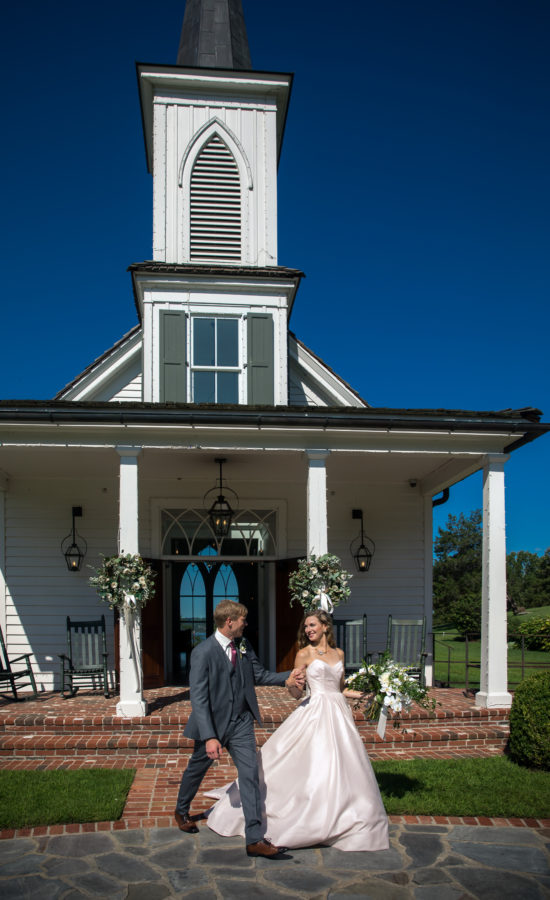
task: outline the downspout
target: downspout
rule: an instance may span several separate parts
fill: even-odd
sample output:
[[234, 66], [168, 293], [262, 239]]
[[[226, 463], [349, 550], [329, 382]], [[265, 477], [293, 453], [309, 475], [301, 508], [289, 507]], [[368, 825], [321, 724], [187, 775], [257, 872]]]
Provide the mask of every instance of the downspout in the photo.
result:
[[450, 494], [450, 487], [445, 487], [447, 488], [443, 489], [441, 497], [436, 497], [438, 498], [432, 500], [432, 508], [437, 506], [442, 505], [448, 501]]

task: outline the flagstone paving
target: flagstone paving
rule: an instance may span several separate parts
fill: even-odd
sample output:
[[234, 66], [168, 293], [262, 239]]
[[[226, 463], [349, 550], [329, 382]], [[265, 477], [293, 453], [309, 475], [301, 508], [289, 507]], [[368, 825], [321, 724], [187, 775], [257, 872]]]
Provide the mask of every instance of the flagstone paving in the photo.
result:
[[525, 900], [547, 900], [550, 896], [550, 828], [533, 828], [414, 824], [391, 824], [391, 847], [387, 851], [348, 853], [324, 847], [288, 851], [287, 859], [275, 861], [247, 858], [241, 838], [221, 838], [201, 823], [198, 835], [182, 835], [175, 827], [14, 838], [0, 841], [0, 896], [5, 900], [79, 900], [108, 897], [112, 900], [157, 900], [190, 897], [200, 900], [242, 900], [243, 896], [271, 900], [293, 897], [315, 900], [349, 900], [360, 897], [376, 900]]

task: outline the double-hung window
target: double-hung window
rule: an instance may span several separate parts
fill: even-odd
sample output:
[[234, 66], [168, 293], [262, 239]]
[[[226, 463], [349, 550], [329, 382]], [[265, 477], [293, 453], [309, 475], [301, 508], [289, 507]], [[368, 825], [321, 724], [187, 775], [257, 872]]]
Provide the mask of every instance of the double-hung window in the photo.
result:
[[238, 404], [240, 399], [240, 381], [242, 370], [240, 347], [240, 318], [222, 317], [192, 316], [191, 350], [192, 402], [200, 403]]

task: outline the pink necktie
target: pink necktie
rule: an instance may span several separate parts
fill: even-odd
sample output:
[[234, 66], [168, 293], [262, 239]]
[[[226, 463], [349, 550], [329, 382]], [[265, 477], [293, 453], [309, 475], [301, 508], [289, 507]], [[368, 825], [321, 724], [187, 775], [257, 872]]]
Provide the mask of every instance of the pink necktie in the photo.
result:
[[234, 641], [231, 641], [229, 645], [231, 649], [231, 662], [234, 669], [236, 666], [237, 654], [236, 647]]

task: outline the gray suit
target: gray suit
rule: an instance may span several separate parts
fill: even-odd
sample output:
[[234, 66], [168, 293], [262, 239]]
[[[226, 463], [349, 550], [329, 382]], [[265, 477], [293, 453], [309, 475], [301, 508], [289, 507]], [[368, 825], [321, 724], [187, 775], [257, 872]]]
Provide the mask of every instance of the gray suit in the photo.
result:
[[191, 655], [190, 688], [192, 711], [184, 732], [185, 736], [195, 739], [195, 747], [181, 782], [176, 809], [182, 815], [189, 812], [189, 807], [212, 760], [206, 755], [205, 742], [214, 737], [228, 750], [237, 768], [245, 823], [246, 844], [250, 844], [262, 839], [261, 812], [254, 720], [262, 725], [254, 685], [283, 685], [290, 673], [269, 672], [262, 667], [249, 643], [243, 637], [235, 642], [245, 648], [245, 652], [238, 655], [235, 670], [215, 635], [211, 635], [208, 639], [195, 647]]

